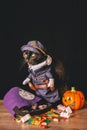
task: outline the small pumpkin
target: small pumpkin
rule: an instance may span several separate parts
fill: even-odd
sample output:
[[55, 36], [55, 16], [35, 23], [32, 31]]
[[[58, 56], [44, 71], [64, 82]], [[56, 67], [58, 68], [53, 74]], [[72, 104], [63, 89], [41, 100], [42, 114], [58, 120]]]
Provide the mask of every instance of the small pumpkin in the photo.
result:
[[76, 90], [75, 91], [75, 87], [72, 87], [71, 90], [66, 91], [63, 95], [62, 97], [62, 101], [63, 105], [68, 106], [70, 106], [72, 110], [76, 110], [80, 109], [84, 106], [85, 102], [85, 97], [82, 91]]

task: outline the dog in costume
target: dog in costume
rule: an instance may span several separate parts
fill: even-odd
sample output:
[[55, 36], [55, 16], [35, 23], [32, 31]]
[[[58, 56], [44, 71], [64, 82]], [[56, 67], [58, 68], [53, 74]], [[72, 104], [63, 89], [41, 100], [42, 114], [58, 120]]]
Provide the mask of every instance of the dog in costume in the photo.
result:
[[42, 98], [48, 102], [53, 103], [54, 103], [60, 100], [60, 98], [59, 94], [58, 89], [56, 89], [55, 85], [55, 81], [51, 71], [52, 57], [46, 53], [45, 49], [42, 43], [36, 40], [32, 40], [34, 41], [30, 41], [26, 44], [21, 47], [21, 49], [23, 56], [25, 62], [26, 62], [28, 69], [29, 74], [23, 82], [23, 85], [29, 84], [29, 87], [33, 90], [35, 91], [36, 95]]

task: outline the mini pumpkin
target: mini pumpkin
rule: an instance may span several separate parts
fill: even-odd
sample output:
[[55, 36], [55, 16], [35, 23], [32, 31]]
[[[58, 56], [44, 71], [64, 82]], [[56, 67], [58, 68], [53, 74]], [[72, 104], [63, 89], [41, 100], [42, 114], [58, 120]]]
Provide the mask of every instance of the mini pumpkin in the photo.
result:
[[63, 95], [62, 100], [63, 105], [68, 106], [70, 106], [72, 110], [76, 110], [80, 109], [84, 106], [85, 102], [85, 97], [82, 91], [76, 90], [75, 91], [75, 87], [72, 87], [71, 90], [66, 91]]

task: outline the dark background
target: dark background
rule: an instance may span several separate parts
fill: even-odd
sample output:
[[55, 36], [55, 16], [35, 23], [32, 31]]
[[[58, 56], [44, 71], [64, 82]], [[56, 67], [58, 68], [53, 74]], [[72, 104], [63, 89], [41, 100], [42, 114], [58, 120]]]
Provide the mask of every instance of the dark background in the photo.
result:
[[69, 84], [70, 86], [74, 85], [77, 89], [79, 89], [83, 91], [86, 97], [87, 97], [87, 64], [87, 32], [86, 7], [86, 3], [81, 1], [74, 1], [76, 2], [70, 1], [62, 1], [57, 3], [55, 2], [48, 1], [48, 4], [47, 2], [39, 1], [31, 1], [33, 2], [25, 1], [26, 2], [18, 1], [4, 1], [6, 2], [1, 2], [1, 8], [0, 6], [1, 11], [0, 18], [0, 69], [0, 98], [3, 98], [6, 92], [11, 88], [15, 86], [23, 87], [22, 86], [22, 82], [25, 78], [26, 77], [26, 73], [25, 69], [20, 70], [22, 55], [20, 49], [21, 46], [26, 43], [30, 40], [38, 40], [46, 47], [49, 54], [51, 54], [54, 59], [61, 59], [66, 67], [69, 74]]

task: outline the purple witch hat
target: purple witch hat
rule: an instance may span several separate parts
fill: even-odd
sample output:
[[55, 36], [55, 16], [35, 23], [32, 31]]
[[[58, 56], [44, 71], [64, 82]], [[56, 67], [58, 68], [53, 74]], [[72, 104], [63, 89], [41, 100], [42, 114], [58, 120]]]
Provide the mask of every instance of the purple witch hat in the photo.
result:
[[8, 91], [4, 97], [3, 101], [4, 105], [13, 116], [15, 113], [13, 109], [17, 106], [19, 109], [25, 106], [30, 106], [36, 103], [37, 102], [38, 102], [42, 99], [38, 97], [31, 93], [19, 88], [20, 87], [14, 87]]
[[21, 50], [22, 52], [27, 50], [33, 52], [40, 54], [41, 51], [43, 54], [47, 54], [45, 53], [45, 49], [41, 42], [40, 42], [36, 40], [32, 40], [34, 41], [30, 41], [26, 44], [21, 47]]

